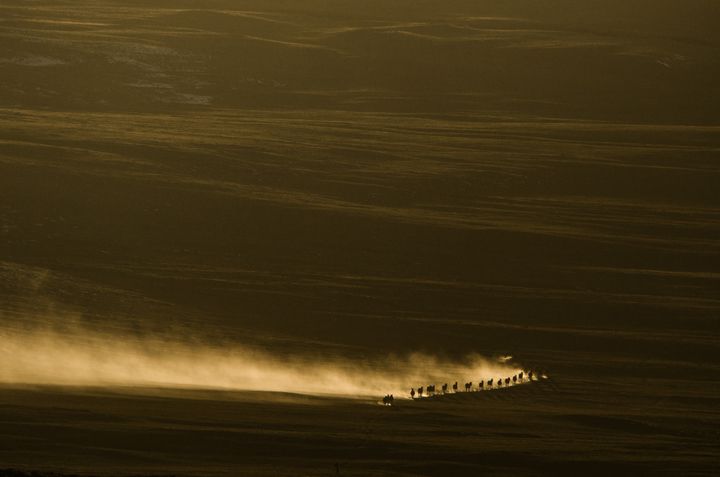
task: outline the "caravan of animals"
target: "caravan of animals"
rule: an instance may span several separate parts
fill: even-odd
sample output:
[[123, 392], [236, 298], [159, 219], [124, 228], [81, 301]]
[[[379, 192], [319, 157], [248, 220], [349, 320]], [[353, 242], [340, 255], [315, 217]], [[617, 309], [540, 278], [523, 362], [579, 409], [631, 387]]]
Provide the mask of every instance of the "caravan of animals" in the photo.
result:
[[[484, 380], [480, 380], [475, 388], [472, 382], [465, 382], [464, 387], [464, 392], [478, 392], [488, 390], [495, 390], [532, 382], [541, 379], [548, 379], [547, 372], [528, 370], [530, 371], [522, 371], [510, 377]], [[412, 400], [427, 398], [433, 398], [449, 394], [448, 382], [441, 386], [441, 393], [437, 393], [435, 384], [410, 389], [409, 395]], [[392, 393], [383, 397], [382, 404], [386, 406], [393, 406], [395, 398]], [[457, 380], [452, 386], [452, 394], [460, 392]]]

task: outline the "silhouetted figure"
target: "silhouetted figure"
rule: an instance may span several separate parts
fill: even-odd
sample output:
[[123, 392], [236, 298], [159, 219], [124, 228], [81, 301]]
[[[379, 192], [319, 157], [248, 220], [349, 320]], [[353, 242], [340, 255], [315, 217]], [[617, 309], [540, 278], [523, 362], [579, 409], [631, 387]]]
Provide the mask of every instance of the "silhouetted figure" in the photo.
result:
[[502, 385], [502, 378], [498, 378], [497, 381], [497, 387], [501, 387]]
[[442, 385], [442, 393], [444, 394], [446, 393], [448, 388], [448, 384], [446, 383]]
[[517, 375], [514, 375], [512, 378], [513, 383], [514, 385], [517, 381]]
[[467, 382], [466, 384], [465, 382], [465, 392], [469, 392], [471, 390], [472, 384], [471, 382]]
[[528, 372], [528, 377], [530, 381], [532, 381], [533, 375], [533, 371], [531, 370], [529, 371]]
[[426, 389], [427, 391], [427, 395], [430, 396], [435, 394], [435, 385], [428, 385]]
[[510, 377], [506, 377], [508, 378], [505, 378], [505, 384], [507, 387], [510, 383]]
[[489, 379], [491, 380], [488, 380], [488, 387], [492, 387], [493, 385], [493, 379]]
[[416, 393], [414, 388], [411, 388], [410, 395], [411, 395], [411, 399], [414, 399]]
[[524, 380], [523, 379], [524, 374], [525, 373], [521, 372], [520, 371], [519, 376], [520, 381]]
[[479, 381], [478, 390], [480, 390], [484, 389], [484, 380]]
[[424, 389], [422, 388], [424, 387], [419, 387], [418, 390], [418, 395], [421, 399], [422, 398]]
[[394, 403], [394, 397], [391, 393], [389, 396], [389, 405], [391, 405], [391, 407]]
[[453, 384], [452, 389], [453, 387], [453, 392], [455, 392], [455, 394], [458, 390], [458, 383], [457, 381]]

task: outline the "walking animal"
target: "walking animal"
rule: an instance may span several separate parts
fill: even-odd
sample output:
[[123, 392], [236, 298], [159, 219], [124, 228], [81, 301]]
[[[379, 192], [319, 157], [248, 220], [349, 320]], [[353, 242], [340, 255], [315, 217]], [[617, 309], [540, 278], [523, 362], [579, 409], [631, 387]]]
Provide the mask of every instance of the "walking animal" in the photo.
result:
[[471, 390], [472, 386], [472, 382], [468, 382], [466, 383], [465, 384], [465, 391], [468, 392]]
[[458, 391], [458, 383], [457, 381], [453, 384], [452, 388], [454, 393]]
[[444, 394], [446, 393], [448, 388], [448, 384], [446, 383], [442, 385], [442, 393]]

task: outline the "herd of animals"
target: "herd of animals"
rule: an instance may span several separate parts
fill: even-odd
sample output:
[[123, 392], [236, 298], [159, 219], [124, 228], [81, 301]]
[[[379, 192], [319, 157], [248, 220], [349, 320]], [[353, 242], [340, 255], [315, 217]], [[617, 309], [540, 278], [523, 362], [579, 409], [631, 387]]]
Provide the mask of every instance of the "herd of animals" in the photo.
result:
[[[488, 389], [499, 389], [503, 387], [509, 387], [513, 385], [525, 382], [530, 382], [539, 377], [545, 377], [545, 374], [530, 370], [526, 372], [522, 371], [510, 377], [485, 380], [479, 380], [477, 387], [473, 387], [473, 382], [468, 382], [464, 383], [464, 392], [482, 391]], [[432, 384], [424, 387], [411, 388], [409, 395], [412, 400], [426, 397], [436, 396], [436, 385]], [[394, 401], [394, 397], [391, 393], [383, 397], [383, 404], [387, 406], [393, 405]], [[451, 386], [453, 394], [461, 391], [457, 381]], [[449, 392], [449, 387], [447, 382], [441, 386], [441, 394], [445, 394]]]

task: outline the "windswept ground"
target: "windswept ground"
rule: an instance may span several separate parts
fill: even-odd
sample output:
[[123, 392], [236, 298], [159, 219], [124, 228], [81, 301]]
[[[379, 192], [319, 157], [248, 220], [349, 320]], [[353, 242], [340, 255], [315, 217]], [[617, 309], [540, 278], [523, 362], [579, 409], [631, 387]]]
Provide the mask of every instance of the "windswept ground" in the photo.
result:
[[5, 104], [105, 111], [119, 109], [141, 110], [198, 106], [287, 109], [325, 109], [438, 113], [497, 110], [644, 122], [714, 122], [717, 108], [717, 14], [713, 0], [623, 2], [618, 0], [589, 0], [581, 5], [569, 0], [554, 0], [541, 4], [532, 0], [496, 1], [453, 0], [449, 2], [398, 0], [391, 2], [372, 2], [307, 0], [302, 3], [283, 1], [97, 1], [27, 2], [11, 0], [2, 4], [0, 62], [3, 66], [3, 87], [0, 96]]
[[[468, 472], [543, 474], [709, 475], [717, 472], [720, 351], [720, 90], [720, 15], [714, 1], [434, 1], [31, 1], [7, 0], [0, 5], [0, 356], [14, 356], [21, 365], [0, 364], [0, 409], [0, 467], [95, 474], [332, 475], [339, 461], [342, 475], [450, 475]], [[375, 376], [404, 375], [387, 356], [424, 356], [415, 372], [424, 376], [427, 362], [462, 362], [463, 356], [516, 354], [522, 363], [551, 369], [552, 385], [440, 402], [413, 403], [386, 410], [359, 399], [191, 390], [146, 390], [92, 387], [104, 380], [75, 382], [92, 388], [32, 387], [58, 382], [59, 348], [73, 352], [79, 369], [125, 344], [150, 363], [147, 376], [167, 370], [169, 342], [232, 356], [249, 348], [282, 363], [360, 363]], [[37, 365], [17, 337], [64, 336], [61, 348], [37, 346]], [[88, 353], [78, 329], [105, 337], [102, 355]], [[276, 380], [264, 390], [284, 391]]]
[[[127, 390], [40, 388], [4, 388], [0, 394], [0, 417], [3, 422], [0, 456], [5, 467], [26, 467], [31, 460], [37, 470], [71, 471], [94, 475], [276, 475], [336, 475], [335, 463], [339, 465], [341, 475], [367, 476], [462, 475], [472, 471], [489, 475], [711, 475], [714, 469], [718, 435], [716, 423], [706, 413], [712, 400], [717, 405], [717, 396], [708, 386], [691, 397], [679, 391], [672, 380], [653, 380], [639, 386], [627, 381], [571, 380], [554, 384], [552, 380], [498, 391], [460, 394], [443, 400], [406, 401], [388, 409], [373, 402], [282, 394], [152, 390], [135, 388]], [[654, 393], [662, 389], [664, 395], [659, 401]]]

